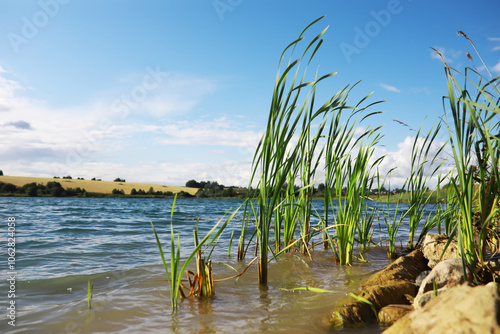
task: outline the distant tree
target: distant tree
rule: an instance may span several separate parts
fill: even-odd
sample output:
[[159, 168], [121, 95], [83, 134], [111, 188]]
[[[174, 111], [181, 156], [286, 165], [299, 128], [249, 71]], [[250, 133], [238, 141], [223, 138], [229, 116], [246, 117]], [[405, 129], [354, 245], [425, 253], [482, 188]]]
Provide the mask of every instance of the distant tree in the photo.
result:
[[140, 189], [139, 189], [137, 193], [139, 195], [145, 195], [146, 194], [144, 190]]
[[73, 178], [69, 175], [67, 176], [63, 176], [63, 179], [71, 179]]
[[137, 190], [134, 188], [133, 187], [130, 193], [130, 195], [137, 195]]
[[147, 194], [152, 195], [155, 193], [154, 190], [154, 188], [152, 187], [150, 187], [147, 193]]
[[181, 192], [177, 193], [177, 196], [180, 197], [188, 198], [195, 197], [189, 193], [184, 191], [179, 191]]
[[196, 188], [200, 188], [200, 183], [199, 183], [193, 179], [194, 180], [190, 180], [186, 182], [185, 186], [188, 187]]
[[94, 181], [96, 180], [96, 179], [95, 177], [90, 180]]
[[60, 197], [64, 196], [64, 190], [62, 186], [59, 182], [53, 181], [49, 182], [48, 182], [46, 186], [46, 193], [52, 195], [50, 196]]
[[0, 170], [0, 176], [3, 176], [3, 172], [4, 171]]
[[31, 184], [24, 185], [22, 188], [27, 196], [34, 197], [36, 197], [38, 193], [38, 187], [36, 183], [29, 183]]
[[125, 179], [117, 178], [113, 181], [116, 182], [126, 182]]
[[323, 183], [319, 183], [321, 184], [318, 184], [317, 190], [320, 192], [324, 192], [325, 188], [325, 185]]
[[117, 195], [124, 195], [124, 190], [118, 189], [117, 190], [116, 188], [112, 190], [112, 194]]
[[0, 193], [8, 193], [15, 194], [18, 189], [18, 187], [13, 184], [9, 183], [0, 182]]

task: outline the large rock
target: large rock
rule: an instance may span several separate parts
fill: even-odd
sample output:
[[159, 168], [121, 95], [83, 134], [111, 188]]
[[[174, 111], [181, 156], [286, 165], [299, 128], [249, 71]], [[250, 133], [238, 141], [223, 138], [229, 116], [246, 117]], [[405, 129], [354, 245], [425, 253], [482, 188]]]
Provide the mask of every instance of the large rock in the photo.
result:
[[364, 302], [355, 300], [351, 297], [343, 301], [340, 307], [332, 313], [328, 320], [328, 324], [335, 327], [342, 326], [355, 326], [376, 321], [376, 315], [382, 307], [392, 304], [409, 304], [408, 296], [415, 297], [417, 293], [417, 287], [415, 283], [416, 277], [423, 271], [427, 269], [427, 261], [420, 250], [416, 250], [405, 256], [399, 258], [384, 269], [370, 277], [359, 289], [357, 295], [369, 301], [375, 308], [375, 313], [370, 305]]
[[414, 310], [411, 305], [404, 305], [392, 304], [382, 308], [378, 313], [379, 323], [383, 325], [387, 326], [391, 325], [404, 316]]
[[460, 333], [500, 333], [500, 326], [499, 322], [500, 316], [500, 298], [497, 285], [493, 282], [485, 286], [472, 287], [466, 284], [448, 290], [443, 292], [437, 297], [431, 300], [425, 307], [414, 311], [405, 316], [384, 332], [384, 334], [398, 334], [403, 333], [408, 334], [427, 333], [425, 334]]
[[422, 251], [425, 258], [429, 260], [428, 266], [433, 269], [440, 261], [447, 260], [453, 258], [457, 258], [457, 242], [453, 239], [445, 250], [446, 245], [449, 239], [447, 235], [433, 235], [427, 234], [424, 239], [422, 246]]
[[467, 280], [471, 279], [470, 269], [466, 268], [466, 272], [467, 276], [465, 278], [461, 259], [454, 258], [438, 263], [430, 273], [423, 279], [414, 302], [415, 310], [424, 306], [435, 294], [439, 294], [444, 289], [449, 289], [462, 284]]

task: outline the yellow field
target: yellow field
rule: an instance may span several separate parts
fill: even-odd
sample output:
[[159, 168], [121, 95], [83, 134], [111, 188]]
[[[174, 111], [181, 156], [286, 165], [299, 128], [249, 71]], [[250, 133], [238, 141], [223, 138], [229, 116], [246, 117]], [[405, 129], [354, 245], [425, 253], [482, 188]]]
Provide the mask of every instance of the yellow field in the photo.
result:
[[87, 192], [104, 193], [111, 193], [113, 189], [123, 190], [125, 194], [129, 195], [133, 187], [137, 190], [141, 189], [147, 192], [152, 186], [155, 191], [170, 191], [175, 194], [181, 191], [184, 191], [194, 195], [198, 189], [185, 187], [161, 185], [157, 184], [135, 183], [123, 182], [101, 181], [82, 180], [74, 179], [57, 179], [51, 178], [31, 177], [9, 176], [0, 176], [0, 182], [10, 183], [19, 187], [29, 183], [37, 182], [35, 183], [45, 185], [49, 182], [54, 181], [59, 182], [63, 188], [75, 188], [79, 187], [86, 190]]

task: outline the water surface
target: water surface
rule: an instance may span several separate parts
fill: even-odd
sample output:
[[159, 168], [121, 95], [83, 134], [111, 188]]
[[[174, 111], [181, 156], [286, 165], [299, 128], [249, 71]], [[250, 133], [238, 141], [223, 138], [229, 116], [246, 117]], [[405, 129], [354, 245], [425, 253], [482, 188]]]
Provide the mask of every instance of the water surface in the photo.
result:
[[[350, 267], [335, 264], [332, 252], [317, 248], [313, 253], [313, 259], [297, 254], [288, 254], [269, 264], [269, 288], [263, 289], [257, 284], [257, 268], [253, 264], [241, 278], [216, 283], [214, 298], [182, 300], [177, 315], [171, 315], [168, 285], [150, 223], [154, 223], [166, 250], [169, 242], [171, 199], [75, 198], [36, 198], [2, 197], [0, 201], [0, 216], [7, 231], [7, 217], [16, 217], [16, 268], [17, 274], [16, 297], [17, 314], [16, 327], [9, 326], [5, 316], [0, 323], [0, 331], [12, 333], [282, 333], [329, 333], [323, 322], [338, 301], [358, 286], [363, 279], [389, 263], [384, 249], [378, 246], [364, 256], [366, 262], [358, 261]], [[173, 218], [175, 232], [181, 236], [182, 257], [186, 258], [193, 247], [192, 231], [198, 221], [201, 236], [211, 229], [228, 211], [232, 212], [242, 204], [241, 200], [178, 199]], [[244, 262], [236, 262], [236, 245], [242, 213], [235, 218], [233, 249], [228, 253], [232, 223], [222, 236], [212, 256], [215, 280], [230, 277], [242, 270], [253, 257], [254, 248], [250, 249]], [[306, 291], [292, 292], [285, 290], [299, 287], [315, 287], [333, 291], [335, 293], [319, 294]], [[87, 281], [94, 283], [93, 309], [89, 312], [87, 305]], [[374, 240], [383, 239], [383, 228], [374, 223]], [[7, 281], [1, 280], [0, 287], [5, 296], [8, 289]], [[380, 333], [381, 329], [376, 326], [362, 330], [371, 333]], [[322, 214], [322, 201], [314, 202], [318, 212]], [[403, 225], [400, 234], [403, 239], [409, 234]], [[2, 249], [7, 249], [7, 238], [2, 236]], [[9, 299], [5, 297], [1, 300], [4, 311]], [[2, 269], [6, 279], [8, 270], [6, 263]], [[352, 332], [345, 329], [340, 332]]]

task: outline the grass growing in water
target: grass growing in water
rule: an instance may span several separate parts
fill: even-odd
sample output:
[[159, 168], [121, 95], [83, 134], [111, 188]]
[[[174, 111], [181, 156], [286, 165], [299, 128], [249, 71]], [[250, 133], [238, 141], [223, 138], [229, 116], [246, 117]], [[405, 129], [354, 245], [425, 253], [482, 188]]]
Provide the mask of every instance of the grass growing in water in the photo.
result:
[[[187, 272], [190, 285], [190, 293], [188, 296], [195, 294], [194, 289], [197, 284], [199, 288], [196, 291], [197, 296], [209, 296], [213, 294], [213, 282], [211, 270], [211, 265], [209, 259], [211, 251], [205, 260], [201, 258], [201, 248], [208, 242], [208, 246], [215, 245], [218, 239], [221, 234], [237, 212], [239, 208], [232, 213], [220, 227], [219, 226], [223, 219], [219, 220], [201, 241], [198, 242], [197, 227], [194, 231], [195, 247], [188, 257], [185, 261], [184, 265], [180, 268], [180, 238], [178, 234], [177, 239], [177, 246], [175, 240], [175, 235], [173, 227], [173, 217], [177, 196], [175, 196], [173, 201], [171, 213], [170, 236], [170, 273], [168, 267], [160, 240], [152, 221], [151, 224], [159, 250], [162, 261], [169, 283], [169, 287], [171, 299], [172, 312], [177, 311], [178, 301], [180, 297], [186, 298], [186, 296], [182, 289], [182, 276], [193, 257], [197, 256], [197, 266], [198, 272], [194, 282], [191, 282], [189, 272]], [[217, 231], [211, 240], [209, 239], [215, 231]]]

